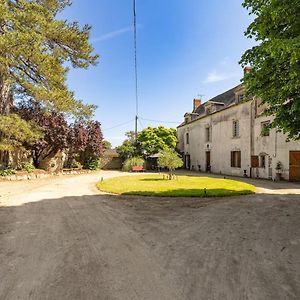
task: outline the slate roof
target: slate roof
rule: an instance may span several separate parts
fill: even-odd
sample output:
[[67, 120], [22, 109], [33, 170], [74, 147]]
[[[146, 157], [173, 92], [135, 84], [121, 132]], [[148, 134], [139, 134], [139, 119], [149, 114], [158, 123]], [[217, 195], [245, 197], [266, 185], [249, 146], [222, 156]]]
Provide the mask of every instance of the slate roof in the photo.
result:
[[[196, 120], [200, 118], [204, 115], [206, 116], [205, 110], [205, 106], [207, 102], [211, 102], [220, 103], [224, 104], [221, 110], [224, 109], [234, 103], [235, 103], [235, 90], [243, 86], [240, 84], [236, 86], [225, 92], [214, 97], [200, 105], [197, 109], [192, 112], [194, 114], [198, 114], [198, 117], [193, 116], [192, 121]], [[183, 122], [177, 127], [180, 127], [186, 124], [187, 123]]]
[[[224, 108], [235, 102], [235, 90], [241, 86], [242, 85], [239, 85], [209, 100], [207, 101], [216, 102], [217, 102], [225, 104], [224, 107]], [[205, 111], [205, 103], [201, 104], [194, 112], [200, 114], [198, 115], [202, 115]]]

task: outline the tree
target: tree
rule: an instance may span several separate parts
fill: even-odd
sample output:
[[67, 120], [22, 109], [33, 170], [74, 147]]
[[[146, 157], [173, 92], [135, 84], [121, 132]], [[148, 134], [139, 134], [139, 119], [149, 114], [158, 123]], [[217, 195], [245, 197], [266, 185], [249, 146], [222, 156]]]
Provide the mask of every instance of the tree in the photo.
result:
[[157, 127], [149, 127], [140, 132], [137, 139], [139, 143], [141, 150], [146, 156], [159, 153], [162, 150], [168, 148], [175, 149], [177, 142], [177, 134], [175, 129], [171, 128], [166, 128], [162, 126]]
[[71, 164], [75, 159], [87, 168], [89, 163], [93, 164], [103, 153], [103, 138], [102, 134], [101, 125], [98, 121], [91, 121], [93, 120], [85, 121], [80, 120], [70, 126], [70, 131], [68, 139], [68, 151], [69, 163]]
[[[27, 150], [31, 150], [34, 163], [35, 167], [39, 167], [40, 162], [51, 155], [56, 154], [59, 150], [63, 150], [68, 148], [68, 139], [70, 131], [69, 125], [64, 115], [54, 110], [50, 112], [38, 102], [32, 100], [25, 102], [19, 103], [18, 107], [13, 110], [21, 117], [23, 122], [27, 121], [34, 128], [38, 128], [42, 133], [42, 137], [30, 143], [26, 140], [23, 141], [23, 145]], [[22, 127], [19, 128], [22, 130]]]
[[48, 107], [77, 116], [91, 116], [95, 106], [85, 105], [74, 97], [74, 93], [69, 90], [66, 83], [66, 76], [68, 71], [67, 62], [75, 68], [85, 68], [96, 64], [97, 56], [92, 54], [93, 48], [88, 42], [90, 30], [90, 26], [85, 25], [81, 30], [77, 22], [69, 23], [58, 18], [58, 14], [62, 12], [66, 6], [71, 5], [69, 0], [8, 0], [0, 2], [0, 9], [1, 13], [0, 20], [0, 114], [8, 115], [13, 104], [13, 99], [24, 99], [33, 98], [37, 101], [42, 102]]
[[160, 155], [158, 159], [158, 164], [159, 166], [164, 168], [168, 168], [169, 172], [169, 177], [170, 181], [172, 179], [174, 170], [178, 168], [183, 166], [183, 162], [181, 158], [179, 157], [178, 153], [171, 149], [166, 148], [160, 152]]
[[266, 1], [258, 0], [245, 0], [243, 6], [249, 10], [251, 15], [255, 16], [254, 20], [250, 25], [245, 33], [248, 38], [253, 38], [260, 43], [245, 52], [240, 62], [244, 66], [251, 65], [252, 71], [245, 76], [243, 80], [249, 95], [254, 95], [262, 99], [262, 102], [267, 105], [266, 115], [274, 115], [274, 120], [271, 125], [274, 128], [278, 128], [288, 135], [289, 139], [300, 139], [300, 0], [270, 0]]
[[42, 132], [36, 127], [20, 118], [17, 114], [11, 114], [11, 117], [5, 116], [0, 116], [0, 152], [5, 155], [1, 155], [0, 165], [7, 167], [9, 163], [9, 156], [5, 154], [13, 149], [24, 149], [24, 144], [32, 145], [38, 140], [42, 137]]
[[112, 149], [112, 145], [109, 141], [105, 140], [103, 140], [103, 148], [107, 150]]
[[87, 143], [85, 149], [81, 154], [81, 160], [84, 165], [86, 165], [88, 161], [94, 160], [99, 158], [103, 153], [103, 137], [101, 129], [101, 125], [100, 122], [96, 121], [88, 121], [86, 126], [87, 134]]
[[125, 140], [121, 145], [116, 148], [117, 153], [118, 153], [120, 158], [124, 161], [129, 158], [134, 156], [135, 150], [134, 144], [128, 140]]
[[135, 138], [135, 133], [132, 131], [130, 131], [125, 133], [126, 138], [122, 144], [116, 148], [117, 153], [118, 153], [120, 158], [124, 161], [134, 156], [140, 156], [141, 154], [139, 147], [136, 143]]

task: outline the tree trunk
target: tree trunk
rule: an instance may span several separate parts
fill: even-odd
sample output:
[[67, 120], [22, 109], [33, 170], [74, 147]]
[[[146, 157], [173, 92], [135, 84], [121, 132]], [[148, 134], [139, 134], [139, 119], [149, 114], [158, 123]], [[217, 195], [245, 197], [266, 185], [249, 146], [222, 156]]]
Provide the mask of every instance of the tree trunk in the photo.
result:
[[3, 115], [8, 115], [10, 112], [10, 110], [13, 105], [13, 97], [11, 91], [11, 87], [10, 83], [6, 80], [1, 79], [1, 76], [0, 78], [0, 114]]
[[[10, 113], [10, 109], [13, 104], [13, 98], [11, 92], [11, 86], [8, 81], [3, 80], [0, 76], [0, 115], [7, 115]], [[8, 167], [9, 161], [9, 152], [7, 151], [0, 151], [0, 162], [1, 166], [5, 168]], [[0, 132], [0, 140], [1, 140], [3, 133]]]
[[[0, 66], [0, 115], [8, 115], [10, 112], [10, 110], [13, 105], [13, 99], [11, 83], [7, 78], [8, 70], [9, 70], [9, 66], [4, 63], [4, 64]], [[2, 167], [8, 167], [9, 161], [9, 152], [7, 151], [0, 151], [0, 162]], [[0, 24], [0, 34], [2, 35], [6, 33], [7, 31], [6, 25], [6, 21], [2, 21]], [[1, 140], [3, 133], [0, 132], [0, 140]]]

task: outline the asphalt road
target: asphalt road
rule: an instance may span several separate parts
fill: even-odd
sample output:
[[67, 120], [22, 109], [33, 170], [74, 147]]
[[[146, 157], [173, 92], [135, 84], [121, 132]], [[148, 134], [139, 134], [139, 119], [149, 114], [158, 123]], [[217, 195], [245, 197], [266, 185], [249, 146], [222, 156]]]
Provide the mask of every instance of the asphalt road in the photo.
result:
[[[56, 299], [177, 299], [230, 300], [251, 299], [255, 300], [300, 299], [300, 195], [256, 195], [217, 199], [186, 199], [123, 197], [99, 195], [93, 184], [104, 175], [91, 175], [31, 182], [0, 183], [0, 299]], [[107, 172], [103, 177], [116, 175]]]

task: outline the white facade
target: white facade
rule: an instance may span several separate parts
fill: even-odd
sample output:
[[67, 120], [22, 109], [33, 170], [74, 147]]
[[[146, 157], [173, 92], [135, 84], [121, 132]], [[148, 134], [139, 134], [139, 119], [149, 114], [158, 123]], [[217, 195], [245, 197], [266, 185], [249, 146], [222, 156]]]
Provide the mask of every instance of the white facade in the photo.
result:
[[[254, 99], [246, 102], [235, 102], [223, 107], [218, 107], [215, 111], [211, 109], [205, 113], [193, 119], [187, 119], [188, 114], [185, 115], [185, 122], [178, 127], [178, 148], [184, 156], [186, 168], [194, 170], [209, 171], [213, 173], [237, 176], [249, 176], [257, 178], [275, 179], [279, 172], [285, 180], [300, 180], [300, 141], [286, 141], [286, 136], [274, 129], [267, 131], [262, 130], [263, 126], [273, 118], [261, 115], [263, 108], [259, 105], [258, 100]], [[291, 161], [289, 156], [292, 155], [294, 160], [293, 165], [290, 170]], [[281, 166], [280, 170], [275, 169], [279, 162]], [[205, 107], [209, 104], [203, 104]]]

